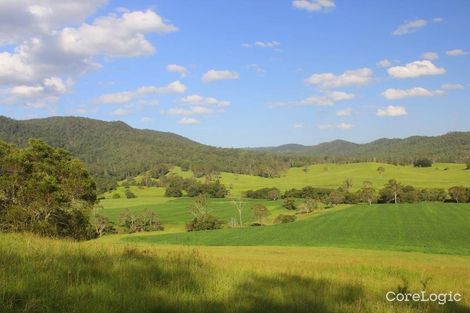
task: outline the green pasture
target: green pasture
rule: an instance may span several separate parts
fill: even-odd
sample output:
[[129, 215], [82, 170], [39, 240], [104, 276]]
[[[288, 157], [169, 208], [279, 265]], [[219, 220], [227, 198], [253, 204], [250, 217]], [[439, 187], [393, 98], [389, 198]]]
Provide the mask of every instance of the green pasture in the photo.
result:
[[418, 204], [406, 204], [358, 205], [340, 210], [325, 210], [320, 214], [291, 223], [271, 226], [229, 229], [149, 236], [131, 236], [121, 239], [128, 243], [141, 242], [150, 243], [188, 245], [245, 246], [317, 246], [363, 248], [391, 250], [414, 251], [470, 255], [470, 204], [430, 203], [420, 203]]

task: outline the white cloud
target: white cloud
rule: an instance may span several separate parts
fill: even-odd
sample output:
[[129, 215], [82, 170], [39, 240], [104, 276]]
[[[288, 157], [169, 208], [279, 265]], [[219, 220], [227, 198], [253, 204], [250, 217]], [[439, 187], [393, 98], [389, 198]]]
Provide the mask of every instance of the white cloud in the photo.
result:
[[426, 60], [435, 60], [439, 58], [438, 54], [435, 52], [426, 52], [422, 54], [422, 58]]
[[390, 106], [380, 109], [377, 110], [376, 115], [382, 117], [392, 117], [403, 116], [408, 114], [405, 107], [389, 105]]
[[114, 57], [147, 55], [155, 52], [155, 47], [145, 38], [144, 34], [149, 33], [165, 33], [177, 31], [176, 27], [165, 23], [161, 17], [151, 10], [144, 11], [124, 12], [121, 17], [112, 16], [100, 17], [91, 24], [83, 24], [77, 28], [64, 28], [59, 36], [59, 40], [61, 48], [68, 53], [72, 54], [89, 56], [90, 55], [104, 55]]
[[335, 0], [295, 0], [291, 3], [295, 8], [300, 9], [306, 10], [310, 12], [322, 11], [323, 10], [334, 9], [335, 7]]
[[222, 108], [230, 106], [230, 102], [225, 100], [220, 100], [213, 97], [204, 97], [197, 94], [194, 94], [181, 98], [181, 102], [186, 103], [192, 105], [204, 105]]
[[352, 99], [356, 96], [352, 93], [348, 93], [335, 91], [322, 96], [311, 96], [305, 99], [300, 102], [300, 105], [308, 105], [329, 106], [335, 104], [336, 102], [348, 100]]
[[304, 127], [305, 126], [301, 123], [294, 123], [293, 126], [294, 129], [300, 129]]
[[145, 123], [148, 123], [153, 121], [153, 118], [149, 117], [142, 117], [140, 120]]
[[204, 74], [202, 78], [203, 82], [210, 82], [220, 80], [230, 80], [239, 79], [239, 75], [237, 72], [226, 70], [210, 70]]
[[372, 78], [373, 73], [371, 69], [367, 68], [361, 68], [359, 69], [346, 71], [342, 74], [338, 75], [331, 73], [324, 73], [314, 74], [307, 78], [306, 81], [307, 84], [313, 85], [321, 89], [326, 89], [342, 87], [347, 86], [357, 86], [364, 85], [370, 82]]
[[423, 19], [417, 19], [419, 20], [415, 20], [408, 22], [407, 22], [401, 25], [391, 33], [394, 34], [392, 35], [399, 36], [414, 32], [428, 24], [428, 21], [427, 21]]
[[455, 49], [447, 51], [446, 50], [446, 54], [450, 56], [461, 56], [469, 54], [469, 52], [467, 51], [465, 51], [461, 49]]
[[425, 97], [440, 96], [444, 94], [444, 90], [437, 90], [433, 91], [422, 87], [413, 87], [415, 88], [405, 89], [396, 89], [390, 88], [385, 90], [381, 95], [387, 99], [390, 100], [395, 100], [410, 97]]
[[117, 109], [110, 113], [113, 115], [120, 116], [125, 116], [130, 114], [132, 113], [128, 110], [123, 108], [118, 108], [120, 109]]
[[35, 0], [2, 0], [0, 3], [0, 45], [20, 43], [29, 38], [40, 35], [49, 35], [54, 31], [67, 25], [81, 23], [88, 16], [95, 12], [97, 8], [106, 3], [106, 0], [89, 0], [85, 1], [67, 0], [43, 0], [39, 1]]
[[101, 95], [98, 99], [99, 102], [103, 104], [118, 104], [127, 103], [131, 101], [135, 97], [135, 93], [133, 92], [125, 91], [127, 92], [122, 92], [107, 94]]
[[384, 59], [382, 60], [378, 62], [377, 61], [377, 66], [381, 67], [382, 68], [386, 68], [391, 66], [392, 64], [392, 62], [387, 59]]
[[336, 115], [339, 116], [349, 116], [351, 115], [353, 111], [352, 108], [344, 108], [346, 109], [338, 110], [336, 111]]
[[441, 87], [442, 89], [447, 90], [460, 90], [465, 88], [464, 85], [460, 84], [443, 84]]
[[182, 118], [178, 123], [184, 125], [195, 125], [200, 123], [197, 119], [186, 117]]
[[[57, 1], [51, 0], [33, 1], [29, 0], [10, 1], [12, 0], [0, 1], [0, 43], [19, 44], [8, 51], [0, 52], [0, 84], [9, 87], [15, 91], [14, 97], [19, 97], [21, 93], [41, 97], [36, 101], [47, 102], [43, 98], [46, 93], [49, 100], [56, 100], [59, 95], [63, 94], [80, 75], [100, 67], [94, 60], [97, 57], [129, 57], [151, 53], [156, 49], [144, 36], [149, 33], [162, 33], [175, 31], [176, 27], [166, 24], [161, 17], [151, 10], [131, 12], [124, 10], [103, 17], [99, 17], [90, 23], [80, 24], [102, 4], [105, 0], [74, 1], [70, 0]], [[80, 26], [63, 28], [64, 26], [76, 24]], [[171, 88], [179, 86], [169, 86], [168, 92], [172, 92]], [[17, 85], [27, 87], [13, 89]], [[45, 88], [42, 94], [39, 87]]]
[[100, 96], [97, 101], [102, 104], [125, 103], [138, 99], [146, 95], [153, 94], [182, 93], [186, 91], [187, 87], [179, 81], [175, 81], [167, 85], [162, 87], [150, 86], [143, 86], [138, 88], [134, 91], [128, 91], [106, 94]]
[[137, 89], [137, 93], [144, 94], [148, 94], [152, 93], [157, 94], [180, 93], [184, 93], [185, 92], [187, 88], [184, 84], [179, 81], [175, 81], [165, 86], [161, 87], [149, 86], [143, 86]]
[[444, 68], [440, 68], [435, 65], [429, 60], [423, 60], [421, 61], [416, 61], [409, 63], [404, 66], [397, 66], [389, 68], [388, 71], [389, 75], [396, 78], [413, 78], [422, 76], [437, 75], [445, 74], [446, 70]]
[[52, 77], [44, 79], [41, 83], [31, 85], [14, 85], [8, 92], [11, 96], [10, 103], [20, 103], [24, 104], [24, 99], [28, 99], [26, 106], [33, 108], [46, 108], [58, 101], [60, 95], [64, 94], [68, 91], [68, 87], [59, 77]]
[[188, 70], [183, 66], [175, 64], [170, 64], [166, 66], [167, 70], [167, 71], [171, 72], [178, 73], [183, 77], [184, 77], [188, 74]]
[[247, 67], [247, 68], [255, 71], [256, 73], [261, 75], [262, 74], [266, 73], [266, 70], [257, 64], [249, 64]]
[[340, 129], [347, 130], [353, 128], [354, 126], [353, 124], [347, 123], [341, 122], [343, 123], [335, 124], [324, 124], [318, 125], [316, 126], [320, 129]]

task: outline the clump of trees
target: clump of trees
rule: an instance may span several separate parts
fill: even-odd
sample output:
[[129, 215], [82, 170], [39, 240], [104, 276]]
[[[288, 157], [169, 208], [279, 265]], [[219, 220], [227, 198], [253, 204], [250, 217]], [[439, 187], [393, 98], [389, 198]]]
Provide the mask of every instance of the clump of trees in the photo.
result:
[[224, 221], [219, 218], [208, 213], [208, 196], [205, 194], [199, 194], [194, 200], [190, 208], [190, 212], [193, 216], [192, 220], [186, 223], [186, 229], [188, 232], [195, 231], [209, 230], [218, 229], [222, 228]]
[[421, 158], [423, 159], [418, 159], [414, 160], [413, 165], [415, 167], [432, 167], [433, 162], [432, 161], [432, 160], [425, 158]]
[[187, 196], [191, 197], [195, 197], [204, 194], [208, 195], [211, 198], [225, 198], [229, 192], [226, 186], [222, 184], [219, 180], [211, 181], [201, 182], [193, 178], [188, 178], [186, 179], [179, 176], [174, 175], [169, 177], [164, 177], [162, 183], [166, 188], [165, 192], [165, 196], [170, 197], [182, 197], [185, 191]]
[[260, 188], [262, 189], [254, 190], [249, 190], [245, 192], [245, 197], [255, 199], [261, 199], [276, 200], [280, 198], [281, 197], [281, 193], [279, 189], [277, 188]]
[[120, 218], [122, 225], [128, 233], [132, 233], [152, 231], [163, 231], [164, 227], [158, 217], [156, 213], [148, 209], [146, 209], [141, 213], [134, 212], [127, 209], [120, 213]]
[[31, 232], [45, 236], [56, 237], [66, 237], [78, 240], [87, 239], [96, 235], [89, 221], [92, 209], [97, 201], [96, 185], [83, 164], [78, 160], [72, 158], [70, 154], [64, 150], [49, 146], [41, 140], [31, 139], [25, 148], [20, 148], [0, 141], [0, 230], [10, 232]]

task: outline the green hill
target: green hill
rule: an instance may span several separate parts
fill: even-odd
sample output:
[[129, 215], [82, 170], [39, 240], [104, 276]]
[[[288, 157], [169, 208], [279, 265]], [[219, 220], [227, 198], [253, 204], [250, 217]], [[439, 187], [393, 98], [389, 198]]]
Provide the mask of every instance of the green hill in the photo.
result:
[[259, 152], [252, 152], [240, 149], [230, 149], [213, 147], [197, 143], [181, 136], [171, 133], [148, 130], [135, 129], [122, 122], [108, 122], [78, 117], [54, 117], [19, 121], [0, 116], [0, 139], [15, 144], [24, 145], [29, 138], [42, 138], [50, 145], [66, 149], [86, 163], [93, 174], [98, 178], [114, 180], [136, 175], [150, 169], [157, 163], [166, 163], [192, 169], [194, 171], [205, 173], [212, 171], [222, 171], [255, 175], [270, 176], [286, 169], [292, 164], [292, 159]]
[[396, 162], [410, 163], [415, 159], [424, 157], [433, 159], [440, 162], [460, 162], [470, 157], [470, 132], [451, 132], [444, 135], [432, 137], [420, 136], [415, 136], [402, 139], [388, 139], [384, 138], [365, 144], [357, 144], [342, 140], [337, 140], [312, 146], [307, 146], [291, 144], [276, 147], [262, 148], [255, 148], [254, 150], [312, 157], [319, 159], [340, 160], [344, 159], [348, 160]]
[[359, 205], [341, 210], [326, 212], [318, 216], [291, 223], [271, 226], [236, 229], [227, 229], [189, 233], [183, 233], [148, 236], [132, 236], [122, 239], [131, 242], [138, 242], [191, 245], [247, 246], [254, 245], [291, 246], [321, 246], [413, 251], [470, 255], [470, 204], [421, 203], [420, 204], [382, 205]]

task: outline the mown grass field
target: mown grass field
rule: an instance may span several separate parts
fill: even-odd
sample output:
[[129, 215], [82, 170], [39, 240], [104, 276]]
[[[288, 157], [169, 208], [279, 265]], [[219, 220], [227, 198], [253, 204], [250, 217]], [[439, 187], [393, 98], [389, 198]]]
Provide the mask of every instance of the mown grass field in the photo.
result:
[[284, 246], [312, 246], [345, 247], [442, 253], [470, 255], [470, 204], [419, 203], [415, 204], [359, 205], [340, 210], [326, 210], [315, 216], [291, 223], [261, 227], [251, 227], [239, 229], [229, 229], [162, 235], [146, 236], [133, 236], [122, 238], [127, 242], [137, 242], [190, 245], [247, 246], [265, 245]]
[[[371, 162], [367, 163], [335, 164], [328, 163], [326, 164], [318, 164], [307, 167], [307, 172], [302, 168], [291, 168], [279, 178], [264, 178], [256, 176], [234, 174], [230, 173], [221, 173], [221, 182], [230, 187], [231, 196], [238, 196], [243, 192], [252, 189], [259, 189], [265, 187], [276, 187], [283, 191], [293, 188], [301, 188], [305, 186], [310, 186], [330, 188], [336, 188], [342, 185], [346, 178], [351, 178], [353, 182], [352, 190], [358, 190], [362, 185], [363, 181], [367, 180], [372, 182], [376, 188], [380, 188], [387, 183], [389, 179], [395, 179], [402, 183], [421, 188], [448, 188], [457, 185], [470, 185], [470, 171], [465, 170], [465, 164], [445, 163], [435, 163], [431, 168], [418, 168], [411, 166], [394, 165]], [[191, 176], [191, 172], [183, 172], [177, 168], [172, 171], [178, 175]], [[377, 170], [378, 167], [383, 167], [385, 170], [381, 175]]]
[[[435, 312], [458, 313], [469, 312], [470, 283], [468, 274], [470, 270], [470, 256], [461, 256], [333, 248], [291, 247], [193, 247], [149, 245], [120, 245], [95, 241], [79, 243], [38, 238], [30, 235], [0, 234], [0, 308], [2, 313], [25, 312], [83, 313], [96, 312], [128, 312], [132, 313], [161, 312], [214, 312], [249, 313], [319, 312], [323, 313], [406, 312], [410, 313]], [[427, 292], [460, 292], [463, 296], [463, 302], [440, 305], [433, 303], [390, 303], [385, 300], [385, 293], [406, 286], [408, 290], [416, 292], [423, 288], [420, 282], [428, 279]]]

